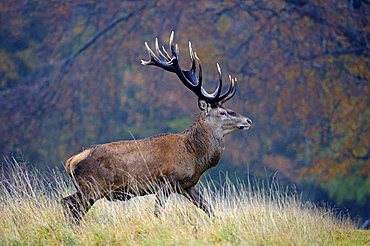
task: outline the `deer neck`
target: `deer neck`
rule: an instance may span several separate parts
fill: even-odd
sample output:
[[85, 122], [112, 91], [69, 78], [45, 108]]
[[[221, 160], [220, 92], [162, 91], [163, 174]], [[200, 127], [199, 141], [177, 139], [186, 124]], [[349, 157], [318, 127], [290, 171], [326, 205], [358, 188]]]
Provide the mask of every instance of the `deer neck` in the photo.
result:
[[222, 132], [214, 126], [206, 121], [203, 115], [199, 115], [193, 124], [191, 128], [185, 132], [186, 136], [186, 147], [190, 154], [194, 156], [198, 166], [202, 166], [204, 170], [216, 166], [221, 158], [224, 148], [224, 138]]

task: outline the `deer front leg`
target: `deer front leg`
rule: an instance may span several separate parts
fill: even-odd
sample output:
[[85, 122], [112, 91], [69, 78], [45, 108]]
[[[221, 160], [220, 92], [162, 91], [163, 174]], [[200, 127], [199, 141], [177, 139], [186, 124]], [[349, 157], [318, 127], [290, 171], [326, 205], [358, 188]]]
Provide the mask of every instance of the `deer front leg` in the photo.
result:
[[214, 212], [211, 206], [206, 200], [196, 187], [192, 187], [188, 189], [187, 188], [184, 192], [184, 195], [191, 201], [192, 201], [194, 205], [201, 209], [210, 217], [214, 217]]
[[171, 193], [171, 190], [167, 187], [163, 187], [159, 189], [155, 196], [155, 203], [154, 214], [157, 218], [161, 214], [162, 210], [164, 207]]

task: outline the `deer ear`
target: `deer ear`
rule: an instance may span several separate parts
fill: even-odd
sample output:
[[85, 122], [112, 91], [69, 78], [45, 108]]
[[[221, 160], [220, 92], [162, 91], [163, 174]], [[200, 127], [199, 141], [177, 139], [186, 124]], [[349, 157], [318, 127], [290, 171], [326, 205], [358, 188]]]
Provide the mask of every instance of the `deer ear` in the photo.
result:
[[205, 100], [199, 99], [198, 100], [198, 108], [199, 106], [200, 110], [204, 111], [207, 111], [208, 105], [208, 104]]

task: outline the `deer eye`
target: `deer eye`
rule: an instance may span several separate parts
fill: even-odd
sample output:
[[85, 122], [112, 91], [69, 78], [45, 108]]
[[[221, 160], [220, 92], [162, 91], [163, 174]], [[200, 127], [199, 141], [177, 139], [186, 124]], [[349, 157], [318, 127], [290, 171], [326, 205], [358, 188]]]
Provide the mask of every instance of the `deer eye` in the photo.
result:
[[227, 114], [223, 111], [221, 111], [220, 114], [221, 115], [223, 116]]

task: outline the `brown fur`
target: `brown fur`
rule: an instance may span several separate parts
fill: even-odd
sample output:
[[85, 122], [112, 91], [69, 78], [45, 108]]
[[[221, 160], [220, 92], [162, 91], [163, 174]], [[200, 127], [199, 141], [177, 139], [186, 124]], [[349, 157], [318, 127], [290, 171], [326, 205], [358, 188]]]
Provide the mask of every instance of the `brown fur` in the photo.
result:
[[[161, 135], [140, 140], [136, 140], [115, 142], [97, 145], [74, 156], [67, 160], [66, 165], [66, 171], [75, 181], [79, 188], [86, 193], [85, 183], [94, 182], [97, 187], [102, 194], [106, 194], [115, 189], [124, 188], [130, 183], [134, 182], [139, 185], [138, 189], [146, 189], [141, 182], [153, 181], [164, 178], [179, 185], [184, 189], [194, 186], [198, 181], [202, 173], [209, 168], [216, 165], [221, 157], [223, 150], [223, 139], [216, 139], [212, 134], [204, 125], [204, 122], [200, 116], [191, 129], [178, 134]], [[215, 145], [214, 142], [221, 142]]]
[[221, 71], [218, 65], [220, 81], [216, 91], [211, 94], [206, 94], [201, 82], [201, 72], [196, 79], [196, 58], [200, 70], [200, 62], [189, 44], [192, 68], [188, 70], [181, 70], [178, 60], [178, 52], [173, 44], [173, 32], [171, 33], [170, 42], [172, 57], [159, 51], [158, 42], [156, 42], [156, 54], [146, 45], [150, 57], [149, 61], [142, 61], [142, 65], [154, 65], [177, 74], [182, 83], [198, 96], [198, 105], [202, 112], [190, 129], [178, 134], [161, 135], [140, 140], [122, 141], [97, 145], [70, 158], [66, 164], [66, 171], [72, 179], [78, 191], [76, 193], [62, 199], [62, 203], [67, 216], [78, 222], [94, 203], [98, 199], [105, 197], [109, 200], [127, 200], [135, 196], [156, 193], [155, 214], [158, 215], [170, 193], [175, 192], [185, 195], [197, 206], [205, 211], [209, 216], [213, 214], [212, 209], [195, 186], [204, 172], [218, 163], [224, 150], [224, 135], [240, 129], [248, 129], [251, 125], [251, 120], [228, 109], [223, 108], [222, 104], [231, 98], [235, 93], [235, 85], [236, 79], [230, 78], [230, 86], [227, 92], [221, 95]]
[[[212, 124], [207, 123], [201, 114], [189, 130], [176, 134], [161, 135], [140, 140], [122, 141], [96, 145], [68, 159], [66, 163], [66, 170], [78, 189], [77, 193], [63, 199], [63, 204], [68, 212], [72, 212], [74, 219], [78, 221], [87, 211], [95, 201], [103, 197], [110, 199], [127, 200], [133, 196], [154, 193], [158, 192], [163, 186], [160, 181], [166, 180], [168, 186], [171, 186], [172, 190], [187, 191], [196, 185], [204, 171], [218, 164], [224, 149], [224, 140], [222, 134], [215, 134], [216, 130]], [[120, 196], [115, 194], [118, 192], [125, 192]]]

